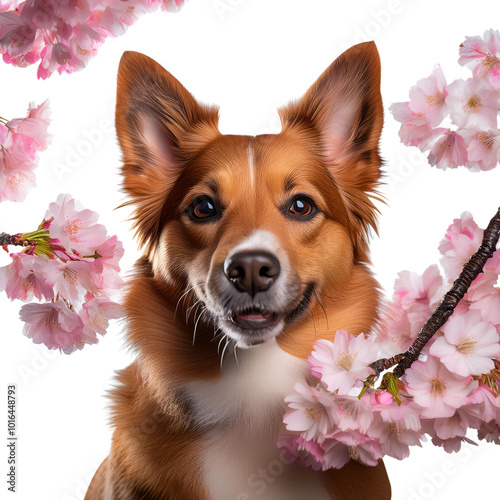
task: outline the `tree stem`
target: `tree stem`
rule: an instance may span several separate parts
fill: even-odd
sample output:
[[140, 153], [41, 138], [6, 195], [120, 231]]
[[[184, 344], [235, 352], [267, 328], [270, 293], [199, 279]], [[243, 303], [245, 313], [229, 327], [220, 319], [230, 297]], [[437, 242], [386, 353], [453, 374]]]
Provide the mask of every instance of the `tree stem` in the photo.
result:
[[500, 207], [496, 214], [491, 220], [484, 232], [482, 243], [477, 251], [465, 265], [460, 275], [454, 282], [452, 287], [446, 294], [431, 316], [422, 327], [414, 341], [407, 351], [388, 359], [384, 358], [376, 361], [370, 365], [377, 375], [389, 368], [396, 365], [393, 373], [399, 379], [418, 357], [423, 348], [433, 336], [444, 324], [453, 313], [456, 306], [468, 290], [471, 284], [482, 271], [487, 260], [493, 256], [500, 236]]
[[25, 244], [22, 239], [22, 234], [20, 233], [14, 235], [10, 235], [6, 233], [0, 233], [0, 246], [10, 245], [14, 245], [25, 246]]

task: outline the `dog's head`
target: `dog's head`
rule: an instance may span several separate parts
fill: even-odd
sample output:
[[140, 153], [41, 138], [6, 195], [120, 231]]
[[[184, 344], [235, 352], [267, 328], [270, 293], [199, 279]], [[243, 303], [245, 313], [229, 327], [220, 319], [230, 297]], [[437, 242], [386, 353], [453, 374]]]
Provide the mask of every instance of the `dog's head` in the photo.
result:
[[117, 132], [124, 157], [124, 186], [135, 206], [135, 223], [140, 242], [144, 245], [156, 276], [184, 291], [194, 290], [196, 299], [203, 303], [211, 321], [241, 347], [248, 347], [278, 336], [290, 324], [301, 322], [318, 296], [339, 294], [347, 285], [354, 263], [367, 261], [367, 230], [375, 225], [375, 207], [371, 201], [380, 175], [378, 146], [382, 125], [382, 105], [380, 93], [380, 63], [375, 44], [366, 42], [349, 49], [330, 66], [300, 100], [281, 110], [282, 130], [281, 134], [252, 137], [219, 134], [217, 109], [200, 105], [173, 76], [148, 57], [134, 52], [125, 52], [119, 68], [116, 119]]

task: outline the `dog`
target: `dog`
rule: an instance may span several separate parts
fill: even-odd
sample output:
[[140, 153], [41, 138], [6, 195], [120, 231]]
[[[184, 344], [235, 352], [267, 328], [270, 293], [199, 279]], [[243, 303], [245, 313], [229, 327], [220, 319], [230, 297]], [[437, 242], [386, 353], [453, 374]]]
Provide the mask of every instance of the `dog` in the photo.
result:
[[145, 251], [128, 282], [125, 300], [128, 345], [137, 353], [137, 360], [119, 374], [112, 395], [112, 421], [115, 429], [110, 453], [95, 474], [85, 500], [257, 500], [390, 499], [390, 485], [382, 460], [377, 467], [366, 467], [352, 459], [342, 470], [314, 471], [283, 460], [276, 443], [285, 409], [284, 399], [298, 382], [308, 379], [307, 359], [317, 338], [332, 338], [339, 328], [354, 334], [369, 332], [377, 321], [380, 297], [379, 286], [369, 270], [369, 231], [376, 228], [377, 210], [374, 202], [381, 173], [379, 142], [384, 118], [380, 89], [380, 59], [374, 42], [358, 44], [340, 55], [299, 100], [279, 110], [283, 130], [278, 134], [252, 136], [222, 135], [218, 129], [218, 109], [199, 104], [173, 76], [146, 55], [124, 52], [118, 71], [116, 129], [123, 156], [123, 186], [134, 209], [133, 217], [137, 238]]

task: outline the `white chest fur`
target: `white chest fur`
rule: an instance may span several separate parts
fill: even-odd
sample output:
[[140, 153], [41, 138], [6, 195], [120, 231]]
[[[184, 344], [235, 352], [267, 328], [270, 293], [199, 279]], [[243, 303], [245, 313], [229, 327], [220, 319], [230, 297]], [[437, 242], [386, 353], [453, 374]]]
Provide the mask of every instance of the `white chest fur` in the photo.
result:
[[274, 339], [263, 344], [247, 349], [238, 349], [237, 360], [232, 352], [224, 362], [220, 378], [215, 381], [197, 381], [184, 386], [184, 392], [188, 397], [194, 409], [196, 424], [206, 427], [215, 424], [234, 424], [239, 425], [243, 423], [261, 422], [268, 419], [274, 412], [282, 410], [284, 398], [292, 392], [295, 383], [302, 380], [307, 370], [307, 363], [283, 351]]
[[288, 354], [279, 347], [274, 339], [259, 346], [238, 351], [238, 361], [232, 356], [224, 362], [220, 378], [215, 381], [190, 383], [184, 387], [184, 393], [189, 399], [195, 414], [195, 423], [207, 429], [201, 460], [205, 481], [213, 500], [318, 500], [330, 498], [320, 485], [317, 475], [302, 471], [285, 460], [276, 447], [276, 440], [284, 410], [284, 398], [291, 393], [296, 382], [303, 381], [307, 370], [307, 363]]

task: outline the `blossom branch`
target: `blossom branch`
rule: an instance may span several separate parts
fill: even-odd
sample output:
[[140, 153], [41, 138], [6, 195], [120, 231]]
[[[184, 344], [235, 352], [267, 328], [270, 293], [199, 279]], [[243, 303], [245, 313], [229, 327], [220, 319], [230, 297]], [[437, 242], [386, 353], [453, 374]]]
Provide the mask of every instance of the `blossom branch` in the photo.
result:
[[460, 275], [454, 282], [452, 287], [446, 294], [427, 322], [423, 325], [413, 343], [407, 351], [388, 359], [384, 358], [376, 361], [370, 365], [377, 375], [392, 366], [396, 366], [393, 373], [399, 379], [418, 357], [423, 348], [433, 336], [446, 322], [453, 313], [456, 306], [468, 290], [472, 283], [482, 271], [487, 260], [493, 256], [500, 236], [500, 207], [496, 214], [491, 220], [487, 228], [484, 232], [482, 243], [477, 251], [470, 259], [464, 267]]
[[105, 335], [110, 319], [120, 318], [123, 313], [120, 305], [113, 301], [113, 292], [121, 288], [123, 281], [119, 275], [119, 262], [124, 253], [123, 246], [116, 236], [108, 236], [106, 228], [97, 222], [98, 214], [88, 209], [83, 209], [70, 195], [61, 194], [49, 207], [41, 223], [35, 231], [12, 234], [0, 232], [0, 246], [6, 250], [9, 245], [22, 246], [22, 250], [10, 253], [11, 263], [0, 268], [0, 292], [5, 292], [9, 299], [30, 302], [35, 298], [40, 302], [23, 304], [18, 317], [24, 322], [23, 333], [38, 344], [43, 343], [50, 349], [58, 349], [67, 354], [83, 348], [87, 344], [94, 344], [98, 342], [97, 334]]

